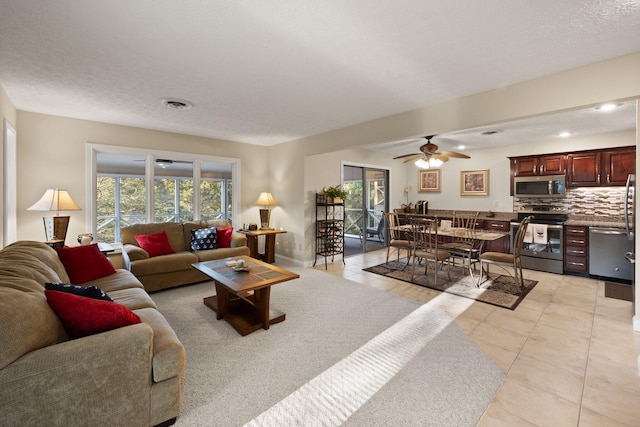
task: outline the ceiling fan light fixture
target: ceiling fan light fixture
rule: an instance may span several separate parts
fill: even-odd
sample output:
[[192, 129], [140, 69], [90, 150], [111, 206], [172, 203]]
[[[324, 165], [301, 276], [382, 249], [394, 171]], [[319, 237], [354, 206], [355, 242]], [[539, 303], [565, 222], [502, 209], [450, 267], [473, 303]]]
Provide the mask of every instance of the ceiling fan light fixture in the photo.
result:
[[432, 157], [428, 159], [422, 158], [421, 158], [415, 161], [414, 163], [419, 169], [423, 169], [438, 168], [443, 165], [443, 161], [439, 159]]
[[420, 169], [429, 169], [430, 167], [429, 162], [427, 162], [424, 158], [420, 158], [414, 162], [415, 166], [419, 168]]

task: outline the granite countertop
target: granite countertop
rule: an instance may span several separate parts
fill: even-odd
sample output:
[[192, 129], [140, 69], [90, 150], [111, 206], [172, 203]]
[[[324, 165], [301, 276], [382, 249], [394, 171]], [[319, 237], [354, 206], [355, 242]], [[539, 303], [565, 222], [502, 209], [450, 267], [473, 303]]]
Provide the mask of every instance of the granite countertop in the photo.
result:
[[[570, 214], [568, 220], [564, 223], [565, 225], [606, 227], [617, 228], [625, 228], [624, 219], [623, 217], [615, 217], [592, 215], [574, 215]], [[511, 221], [517, 220], [517, 213], [511, 212], [493, 212], [493, 216], [489, 216], [487, 212], [480, 212], [477, 219], [486, 220]], [[429, 215], [441, 217], [452, 217], [454, 210], [443, 210], [429, 209], [428, 214]]]
[[565, 223], [565, 225], [586, 226], [608, 227], [615, 228], [625, 228], [624, 218], [618, 217], [607, 217], [592, 215], [569, 215], [569, 219]]

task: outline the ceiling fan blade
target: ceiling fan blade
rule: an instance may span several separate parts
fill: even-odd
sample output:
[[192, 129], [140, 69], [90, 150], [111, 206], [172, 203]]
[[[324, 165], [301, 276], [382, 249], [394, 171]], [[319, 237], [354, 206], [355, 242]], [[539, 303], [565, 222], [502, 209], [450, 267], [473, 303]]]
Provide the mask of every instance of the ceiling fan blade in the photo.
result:
[[415, 154], [411, 157], [407, 158], [403, 163], [408, 163], [416, 160], [424, 156], [423, 155], [422, 153], [419, 154]]
[[441, 153], [435, 153], [430, 156], [437, 159], [438, 159], [444, 162], [450, 161], [449, 160], [449, 158]]
[[453, 152], [445, 151], [443, 151], [438, 154], [446, 155], [444, 156], [459, 158], [468, 159], [471, 157], [465, 154]]
[[397, 156], [398, 157], [393, 157], [393, 159], [398, 159], [407, 157], [412, 156], [418, 155], [422, 155], [422, 153], [410, 153], [412, 154], [408, 154]]

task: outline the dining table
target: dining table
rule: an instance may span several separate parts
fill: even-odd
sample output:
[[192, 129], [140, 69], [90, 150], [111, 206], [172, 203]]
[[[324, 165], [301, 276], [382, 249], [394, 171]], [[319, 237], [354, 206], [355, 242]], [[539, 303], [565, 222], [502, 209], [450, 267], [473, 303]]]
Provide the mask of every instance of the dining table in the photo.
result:
[[[437, 231], [437, 237], [443, 236], [455, 238], [464, 238], [477, 243], [473, 243], [472, 246], [474, 249], [473, 253], [477, 254], [472, 260], [470, 252], [468, 256], [468, 266], [470, 274], [473, 278], [472, 263], [477, 262], [477, 258], [482, 251], [485, 243], [489, 241], [494, 241], [510, 235], [509, 232], [489, 230], [473, 230], [460, 227], [446, 227], [438, 226]], [[412, 231], [412, 226], [409, 224], [405, 224], [392, 227], [390, 228], [402, 233], [406, 233], [407, 239], [405, 240], [413, 240], [411, 235]], [[428, 231], [431, 233], [433, 232], [430, 228]]]

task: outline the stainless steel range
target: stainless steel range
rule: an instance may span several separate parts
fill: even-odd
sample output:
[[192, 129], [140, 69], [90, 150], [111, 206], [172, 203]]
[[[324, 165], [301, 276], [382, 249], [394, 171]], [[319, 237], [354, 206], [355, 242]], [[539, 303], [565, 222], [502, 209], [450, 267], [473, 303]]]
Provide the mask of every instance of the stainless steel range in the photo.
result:
[[563, 225], [568, 218], [568, 212], [562, 208], [536, 205], [524, 206], [518, 211], [517, 222], [511, 222], [511, 242], [513, 247], [513, 240], [521, 219], [532, 214], [534, 217], [528, 226], [531, 233], [527, 234], [521, 255], [523, 268], [554, 273], [563, 274], [563, 256], [564, 252]]

